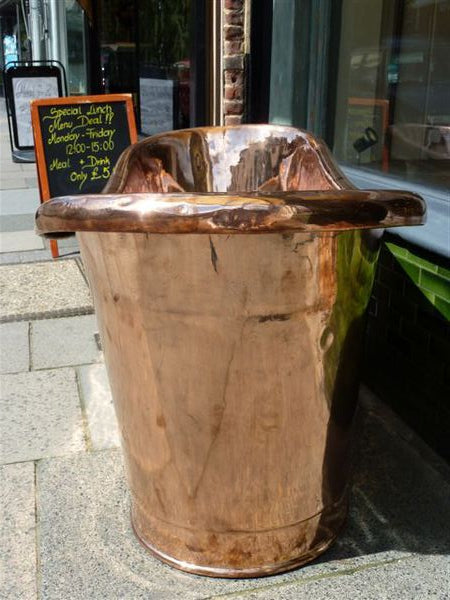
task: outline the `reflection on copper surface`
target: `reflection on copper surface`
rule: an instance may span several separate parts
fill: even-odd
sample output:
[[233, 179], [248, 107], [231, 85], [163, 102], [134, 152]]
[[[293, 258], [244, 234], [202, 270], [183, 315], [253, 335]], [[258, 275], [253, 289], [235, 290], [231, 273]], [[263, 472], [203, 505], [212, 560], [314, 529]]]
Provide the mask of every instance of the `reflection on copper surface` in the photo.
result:
[[154, 193], [136, 193], [62, 197], [45, 204], [39, 209], [37, 221], [38, 232], [52, 237], [75, 231], [91, 231], [147, 233], [254, 233], [292, 231], [338, 231], [410, 225], [418, 225], [423, 222], [424, 206], [420, 197], [413, 193], [393, 191], [365, 190], [337, 190], [333, 191], [304, 191], [254, 192], [198, 194], [172, 193], [165, 195]]
[[274, 126], [186, 130], [149, 138], [125, 152], [104, 196], [55, 198], [38, 210], [37, 226], [42, 235], [78, 230], [80, 246], [94, 298], [121, 435], [132, 502], [132, 524], [141, 541], [160, 559], [183, 570], [212, 576], [252, 577], [290, 570], [316, 557], [332, 543], [346, 518], [350, 438], [358, 386], [358, 369], [365, 314], [374, 275], [379, 237], [369, 227], [423, 223], [424, 203], [418, 196], [404, 192], [354, 191], [334, 163], [324, 145], [302, 131]]

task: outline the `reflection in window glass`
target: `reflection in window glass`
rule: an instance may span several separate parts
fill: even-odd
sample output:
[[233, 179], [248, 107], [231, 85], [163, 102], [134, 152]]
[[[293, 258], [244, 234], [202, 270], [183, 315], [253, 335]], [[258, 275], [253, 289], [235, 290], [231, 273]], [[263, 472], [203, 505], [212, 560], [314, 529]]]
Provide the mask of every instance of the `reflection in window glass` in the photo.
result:
[[136, 58], [136, 16], [135, 3], [128, 0], [99, 0], [97, 7], [99, 18], [99, 33], [101, 53], [102, 85], [105, 93], [131, 93], [136, 92], [137, 63]]
[[4, 63], [6, 67], [10, 62], [14, 62], [18, 60], [18, 52], [16, 35], [5, 35], [3, 38], [3, 47]]
[[450, 180], [450, 1], [444, 0], [343, 0], [340, 43], [334, 152], [339, 160], [363, 167], [401, 176], [407, 179], [448, 189]]
[[149, 135], [162, 131], [188, 127], [190, 120], [190, 30], [189, 26], [190, 12], [190, 0], [147, 0], [140, 3], [139, 22], [140, 27], [139, 32], [139, 80], [141, 119], [141, 131]]
[[102, 84], [105, 93], [132, 92], [138, 100], [138, 111], [141, 132], [150, 135], [161, 131], [176, 129], [189, 126], [190, 110], [190, 63], [191, 43], [190, 26], [191, 0], [137, 0], [133, 3], [129, 0], [99, 0], [97, 5], [99, 16], [99, 32], [101, 52]]
[[87, 90], [86, 55], [85, 30], [83, 11], [77, 0], [66, 0], [67, 45], [68, 49], [68, 65], [67, 76], [68, 80], [69, 94], [86, 94]]

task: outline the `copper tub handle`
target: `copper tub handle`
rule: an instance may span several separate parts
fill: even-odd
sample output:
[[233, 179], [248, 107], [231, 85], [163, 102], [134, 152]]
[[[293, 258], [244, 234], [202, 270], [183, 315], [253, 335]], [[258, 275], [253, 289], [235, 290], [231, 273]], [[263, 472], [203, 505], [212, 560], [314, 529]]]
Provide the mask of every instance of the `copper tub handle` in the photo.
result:
[[259, 192], [233, 193], [144, 193], [106, 194], [58, 197], [39, 206], [36, 217], [36, 229], [38, 234], [48, 237], [59, 237], [78, 231], [148, 233], [202, 233], [213, 234], [258, 233], [293, 231], [343, 231], [355, 229], [383, 228], [410, 225], [422, 225], [425, 221], [426, 206], [421, 197], [413, 193], [404, 191], [357, 190], [347, 189], [324, 191], [294, 191], [270, 193]]

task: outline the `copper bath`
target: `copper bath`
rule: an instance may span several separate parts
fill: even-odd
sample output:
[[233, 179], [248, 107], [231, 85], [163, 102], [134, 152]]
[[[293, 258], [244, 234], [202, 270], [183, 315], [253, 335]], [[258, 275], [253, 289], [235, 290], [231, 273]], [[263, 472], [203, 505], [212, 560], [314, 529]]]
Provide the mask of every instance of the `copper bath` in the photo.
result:
[[356, 191], [337, 168], [324, 144], [303, 131], [279, 126], [244, 126], [232, 128], [202, 128], [157, 135], [131, 147], [123, 154], [104, 195], [57, 198], [40, 206], [37, 217], [37, 231], [52, 238], [76, 230], [94, 299], [120, 429], [132, 502], [132, 522], [139, 539], [160, 559], [180, 569], [199, 574], [223, 577], [254, 577], [292, 569], [316, 557], [332, 543], [343, 524], [347, 512], [348, 464], [351, 429], [358, 389], [358, 372], [365, 313], [373, 283], [379, 240], [376, 228], [420, 224], [424, 222], [425, 205], [418, 196], [404, 191]]

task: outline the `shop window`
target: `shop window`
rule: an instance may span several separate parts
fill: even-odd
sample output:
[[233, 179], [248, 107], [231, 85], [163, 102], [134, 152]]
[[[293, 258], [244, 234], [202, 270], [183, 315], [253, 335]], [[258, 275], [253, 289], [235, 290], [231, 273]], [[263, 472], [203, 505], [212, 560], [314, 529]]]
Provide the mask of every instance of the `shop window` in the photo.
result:
[[104, 93], [136, 93], [137, 69], [137, 19], [135, 3], [128, 0], [99, 0], [97, 5], [98, 23], [98, 31], [100, 42], [101, 81]]
[[[251, 94], [249, 114], [260, 120], [302, 127], [325, 139], [349, 179], [360, 188], [410, 189], [422, 195], [428, 204], [428, 219], [426, 227], [401, 229], [400, 236], [439, 255], [449, 256], [448, 228], [450, 192], [450, 0], [291, 0], [252, 0], [252, 10], [255, 15], [264, 6], [271, 25], [270, 56], [252, 52], [251, 80], [263, 83], [262, 94], [269, 99], [267, 110], [258, 100], [258, 93]], [[254, 27], [251, 47], [257, 47], [258, 31]]]
[[161, 131], [188, 127], [190, 123], [190, 55], [191, 42], [190, 29], [190, 0], [148, 0], [139, 4], [139, 86], [141, 126], [142, 132], [150, 135]]
[[333, 150], [338, 159], [345, 163], [366, 169], [400, 177], [405, 180], [448, 190], [450, 183], [450, 69], [448, 59], [450, 52], [450, 2], [439, 0], [384, 1], [362, 0], [344, 0], [342, 5]]
[[[326, 139], [336, 157], [342, 164], [375, 174], [396, 176], [409, 182], [448, 191], [450, 181], [450, 0], [291, 0], [271, 0], [272, 35], [270, 65], [259, 65], [270, 72], [270, 105], [267, 116], [270, 121], [303, 127]], [[260, 11], [260, 2], [253, 1], [253, 11]], [[253, 57], [253, 63], [258, 64], [258, 57]]]
[[150, 135], [163, 131], [188, 127], [191, 123], [191, 61], [194, 50], [192, 46], [192, 15], [193, 3], [189, 0], [104, 0], [98, 0], [98, 24], [100, 44], [102, 87], [106, 93], [131, 92], [134, 96], [141, 134]]
[[66, 0], [67, 47], [67, 60], [68, 64], [67, 73], [69, 94], [74, 95], [78, 94], [82, 95], [87, 93], [87, 70], [86, 47], [85, 31], [86, 27], [84, 12], [77, 0]]

